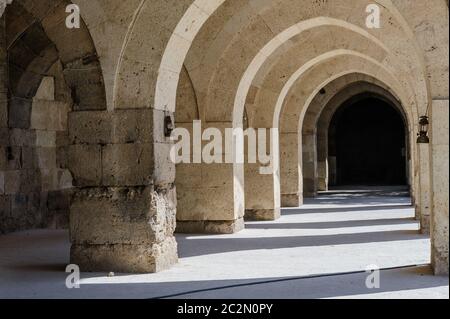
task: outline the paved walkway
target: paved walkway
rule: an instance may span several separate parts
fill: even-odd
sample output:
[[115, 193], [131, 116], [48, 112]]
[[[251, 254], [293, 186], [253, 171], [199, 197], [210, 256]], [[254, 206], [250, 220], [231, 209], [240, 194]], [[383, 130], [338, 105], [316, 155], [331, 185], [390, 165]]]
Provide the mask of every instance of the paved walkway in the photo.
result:
[[[373, 188], [368, 190], [338, 190], [321, 194], [317, 199], [309, 200], [301, 208], [284, 209], [282, 218], [274, 222], [247, 222], [247, 229], [237, 234], [229, 235], [178, 235], [180, 262], [172, 269], [157, 274], [137, 275], [120, 275], [110, 278], [103, 273], [96, 274], [88, 273], [82, 274], [82, 285], [80, 289], [65, 289], [65, 266], [69, 261], [68, 232], [40, 230], [12, 234], [0, 237], [0, 298], [153, 298], [157, 297], [178, 298], [411, 298], [449, 298], [448, 278], [431, 276], [430, 268], [430, 239], [418, 233], [418, 224], [414, 219], [414, 212], [406, 192], [399, 188], [379, 189]], [[364, 272], [369, 265], [375, 265], [383, 269], [396, 268], [381, 272], [381, 288], [374, 290], [367, 289], [365, 284], [367, 276]]]

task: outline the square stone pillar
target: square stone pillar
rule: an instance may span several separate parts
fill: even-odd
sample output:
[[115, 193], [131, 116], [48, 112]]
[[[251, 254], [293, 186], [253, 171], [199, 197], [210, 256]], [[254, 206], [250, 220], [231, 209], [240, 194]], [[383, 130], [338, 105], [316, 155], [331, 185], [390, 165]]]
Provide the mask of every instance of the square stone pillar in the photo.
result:
[[434, 100], [432, 104], [431, 129], [431, 142], [432, 152], [431, 156], [432, 186], [433, 193], [432, 200], [432, 219], [431, 230], [432, 252], [432, 263], [435, 274], [440, 275], [449, 275], [449, 100]]
[[[177, 220], [176, 233], [195, 233], [228, 234], [238, 232], [244, 229], [244, 196], [243, 165], [234, 165], [230, 163], [225, 163], [226, 147], [226, 128], [231, 128], [233, 123], [202, 123], [199, 139], [204, 131], [209, 128], [219, 129], [222, 139], [222, 146], [221, 163], [205, 163], [202, 158], [199, 163], [194, 163], [194, 147], [196, 137], [193, 131], [193, 123], [177, 123], [176, 127], [185, 129], [189, 132], [191, 149], [191, 163], [181, 163], [176, 165], [177, 209]], [[202, 141], [200, 148], [202, 152], [209, 141]]]
[[161, 157], [155, 156], [156, 152], [164, 157], [168, 148], [161, 137], [154, 125], [163, 122], [164, 112], [147, 109], [138, 110], [96, 111], [73, 112], [69, 116], [69, 136], [71, 145], [68, 152], [68, 164], [74, 179], [75, 193], [71, 202], [70, 215], [71, 263], [79, 265], [82, 271], [110, 271], [126, 273], [146, 273], [164, 270], [177, 262], [177, 245], [173, 235], [175, 227], [176, 197], [174, 185], [174, 170], [170, 171], [170, 163], [161, 162]]
[[418, 144], [419, 160], [419, 166], [420, 188], [420, 199], [418, 202], [418, 220], [420, 220], [421, 228], [421, 232], [424, 234], [430, 234], [430, 226], [431, 204], [431, 187], [430, 164], [430, 144]]
[[329, 176], [328, 153], [328, 132], [325, 131], [321, 132], [319, 130], [317, 137], [317, 161], [318, 191], [328, 191], [329, 185]]
[[[263, 172], [261, 169], [268, 166], [257, 161], [257, 163], [245, 163], [245, 220], [252, 221], [268, 221], [278, 219], [281, 215], [280, 183], [279, 162], [279, 136], [271, 136], [271, 129], [264, 129], [266, 132], [266, 152], [269, 156], [269, 149], [272, 156], [272, 165], [273, 171], [269, 174], [263, 174], [268, 172]], [[248, 156], [249, 147], [246, 142], [245, 153]], [[256, 152], [260, 146], [254, 145], [252, 149]], [[256, 141], [259, 139], [256, 136]]]
[[299, 137], [298, 133], [286, 133], [282, 132], [280, 135], [280, 169], [281, 201], [281, 207], [300, 207], [303, 203], [303, 178], [301, 166], [302, 164], [302, 154], [299, 148], [301, 137]]
[[317, 163], [317, 137], [315, 132], [308, 133], [303, 133], [303, 142], [302, 146], [303, 156], [303, 168], [302, 166], [304, 188], [303, 193], [305, 197], [316, 197], [318, 190], [318, 179], [317, 172], [318, 174]]

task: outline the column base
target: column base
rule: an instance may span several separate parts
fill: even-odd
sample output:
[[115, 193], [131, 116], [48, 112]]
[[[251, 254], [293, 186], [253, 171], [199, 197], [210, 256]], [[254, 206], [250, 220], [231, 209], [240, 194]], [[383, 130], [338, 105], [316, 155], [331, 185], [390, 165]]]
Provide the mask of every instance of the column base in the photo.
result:
[[231, 234], [239, 232], [245, 229], [244, 219], [241, 218], [236, 220], [230, 221], [177, 221], [175, 233], [195, 234]]
[[430, 216], [422, 216], [420, 219], [420, 226], [421, 226], [420, 230], [422, 234], [426, 235], [430, 235], [431, 233]]
[[317, 195], [317, 192], [304, 192], [303, 194], [304, 198], [313, 198], [317, 197], [318, 193]]
[[171, 237], [161, 243], [148, 245], [149, 244], [114, 244], [108, 245], [72, 244], [70, 262], [79, 266], [82, 272], [106, 272], [129, 273], [153, 273], [162, 271], [167, 269], [178, 262], [177, 245], [175, 238]]
[[433, 270], [435, 275], [440, 276], [449, 276], [449, 260], [448, 251], [444, 252], [440, 252], [435, 249], [433, 249], [432, 256], [432, 264]]
[[297, 195], [299, 194], [282, 194], [281, 197], [281, 206], [284, 207], [299, 207], [303, 205], [303, 196]]
[[318, 190], [321, 191], [326, 191], [330, 190], [328, 188], [328, 181], [325, 179], [323, 179], [319, 178], [318, 181]]
[[281, 216], [281, 210], [279, 209], [246, 209], [245, 211], [245, 215], [244, 217], [245, 221], [273, 221], [279, 219]]

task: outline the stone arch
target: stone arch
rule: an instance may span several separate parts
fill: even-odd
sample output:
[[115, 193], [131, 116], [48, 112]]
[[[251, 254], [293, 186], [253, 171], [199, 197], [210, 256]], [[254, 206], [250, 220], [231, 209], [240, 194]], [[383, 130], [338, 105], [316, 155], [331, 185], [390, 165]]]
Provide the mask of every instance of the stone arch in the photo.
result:
[[[193, 41], [208, 22], [210, 17], [226, 7], [227, 2], [217, 1], [219, 2], [209, 2], [209, 8], [202, 8], [203, 2], [196, 2], [189, 4], [185, 2], [178, 2], [170, 15], [164, 14], [164, 21], [157, 17], [158, 11], [147, 3], [143, 3], [138, 9], [133, 23], [129, 30], [126, 42], [126, 48], [122, 51], [121, 62], [116, 83], [116, 106], [123, 109], [121, 90], [126, 89], [126, 85], [132, 85], [140, 90], [137, 94], [132, 93], [124, 97], [137, 107], [153, 107], [155, 111], [154, 120], [154, 127], [158, 142], [155, 146], [153, 154], [155, 163], [162, 163], [167, 162], [167, 155], [169, 147], [167, 141], [159, 137], [161, 133], [159, 122], [163, 116], [173, 110], [175, 103], [176, 89], [179, 79], [179, 74], [187, 53], [193, 45]], [[138, 32], [150, 28], [157, 31], [163, 46], [154, 48], [148, 47], [153, 53], [148, 57], [140, 55], [135, 51], [145, 43], [152, 43], [147, 40], [143, 41]], [[143, 94], [142, 85], [148, 82], [140, 74], [135, 80], [127, 76], [127, 71], [123, 74], [122, 70], [136, 70], [136, 66], [143, 68], [138, 73], [158, 75], [157, 83], [150, 83], [150, 90], [145, 90], [146, 94]], [[174, 168], [169, 166], [159, 171], [162, 167], [158, 165], [154, 175], [156, 184], [168, 184], [174, 175]], [[270, 6], [263, 5], [251, 13], [263, 14], [266, 22], [272, 28], [274, 35], [283, 29], [274, 23], [273, 17], [270, 16]], [[243, 200], [238, 194], [242, 190], [243, 182], [243, 175], [242, 168], [236, 166], [234, 177], [235, 197]], [[274, 2], [268, 2], [276, 8], [288, 7], [292, 1], [278, 1]], [[314, 16], [314, 13], [318, 13], [324, 8], [317, 8], [304, 16]], [[233, 40], [238, 40], [238, 27], [232, 31], [236, 35]], [[147, 23], [152, 16], [157, 23], [151, 25]], [[235, 204], [235, 211], [241, 211], [242, 205]], [[233, 117], [240, 123], [243, 116], [239, 115]], [[285, 30], [295, 31], [292, 23]], [[179, 30], [170, 34], [167, 30]], [[150, 102], [157, 96], [154, 105]], [[288, 22], [293, 15], [290, 12]], [[326, 9], [330, 9], [328, 4], [325, 4]], [[121, 84], [127, 82], [122, 89]], [[300, 14], [296, 9], [294, 14]], [[287, 40], [278, 37], [277, 40]], [[163, 47], [168, 42], [167, 49]], [[353, 28], [351, 23], [347, 26]], [[262, 41], [258, 38], [257, 43]], [[236, 96], [240, 95], [239, 90]], [[160, 61], [159, 57], [164, 57]], [[165, 98], [160, 100], [160, 96]], [[338, 12], [335, 16], [339, 16]]]
[[[48, 70], [58, 59], [61, 61], [66, 82], [69, 87], [75, 104], [75, 109], [86, 110], [100, 110], [106, 108], [106, 101], [104, 84], [102, 72], [93, 41], [87, 28], [82, 19], [80, 29], [69, 29], [65, 27], [66, 6], [72, 2], [66, 1], [60, 1], [56, 3], [45, 1], [25, 3], [21, 0], [15, 0], [6, 10], [6, 23], [10, 26], [11, 32], [8, 32], [7, 46], [9, 51], [13, 52], [10, 56], [13, 60], [15, 56], [28, 56], [26, 64], [19, 67], [13, 76], [16, 80], [12, 84], [20, 95], [25, 98], [33, 95], [37, 90], [42, 78], [38, 72]], [[75, 50], [71, 44], [66, 39], [71, 39], [79, 44]], [[22, 86], [29, 86], [30, 92], [23, 92]], [[37, 43], [38, 47], [34, 47], [30, 42]], [[20, 14], [20, 19], [15, 15]]]
[[[348, 85], [330, 99], [323, 102], [326, 106], [322, 110], [320, 114], [313, 119], [315, 123], [317, 139], [317, 147], [315, 151], [317, 150], [317, 172], [315, 173], [317, 190], [328, 190], [327, 170], [328, 164], [328, 129], [333, 115], [339, 106], [346, 100], [352, 96], [359, 96], [362, 94], [370, 94], [380, 99], [388, 101], [388, 103], [394, 105], [401, 115], [407, 130], [407, 138], [408, 154], [410, 157], [410, 139], [411, 133], [407, 118], [401, 105], [397, 98], [381, 83], [376, 83], [379, 81], [373, 81], [373, 84], [369, 82], [355, 82]], [[307, 134], [308, 130], [305, 126], [307, 126], [307, 118], [305, 118], [305, 125], [303, 129], [303, 134]], [[311, 194], [317, 191], [312, 189]], [[412, 164], [408, 162], [408, 167]], [[311, 174], [303, 174], [307, 175], [311, 176]]]
[[[89, 114], [102, 124], [100, 131], [104, 135], [96, 140], [97, 144], [93, 148], [103, 148], [102, 143], [113, 141], [121, 146], [110, 147], [114, 163], [113, 167], [102, 167], [119, 178], [95, 185], [111, 187], [118, 186], [134, 191], [133, 187], [142, 186], [152, 183], [156, 188], [156, 192], [151, 192], [157, 207], [158, 214], [153, 225], [160, 230], [157, 242], [152, 248], [156, 252], [163, 246], [162, 233], [170, 235], [171, 222], [163, 223], [161, 216], [166, 213], [168, 222], [172, 217], [171, 197], [174, 170], [166, 156], [169, 148], [168, 140], [162, 137], [163, 128], [161, 120], [172, 113], [171, 108], [175, 106], [175, 99], [180, 73], [188, 52], [195, 46], [200, 50], [206, 49], [206, 45], [196, 41], [199, 31], [204, 28], [213, 14], [219, 15], [226, 13], [225, 8], [231, 1], [167, 1], [166, 6], [171, 6], [173, 10], [166, 10], [157, 3], [148, 1], [132, 1], [136, 6], [129, 26], [125, 26], [128, 33], [120, 50], [119, 63], [114, 74], [115, 79], [114, 111], [109, 114]], [[247, 12], [251, 22], [257, 15], [260, 22], [266, 22], [273, 36], [295, 24], [304, 17], [327, 15], [335, 8], [340, 18], [360, 27], [362, 22], [355, 22], [355, 13], [366, 3], [358, 3], [356, 7], [352, 1], [335, 1], [299, 8], [298, 1], [279, 1], [264, 1], [264, 5]], [[136, 175], [128, 163], [129, 159], [122, 150], [137, 147], [136, 145], [125, 145], [140, 141], [141, 135], [127, 132], [126, 138], [117, 137], [117, 131], [124, 117], [131, 120], [137, 131], [147, 133], [139, 124], [134, 123], [136, 117], [149, 122], [154, 134], [151, 138], [146, 137], [143, 144], [147, 144], [144, 151], [152, 154], [145, 171], [153, 171], [152, 176], [145, 176], [145, 181], [136, 181], [136, 178], [125, 177], [131, 172]], [[418, 51], [404, 49], [412, 47], [406, 42], [415, 41], [413, 33], [403, 31], [410, 26], [401, 22], [388, 30], [394, 30], [397, 36], [380, 38], [394, 53], [403, 52], [407, 62], [401, 71], [406, 74], [406, 64], [416, 65]], [[249, 31], [258, 24], [245, 28], [249, 25], [246, 21], [229, 33], [229, 43], [224, 44], [224, 49], [235, 47], [223, 54], [211, 54], [214, 60], [213, 64], [220, 64], [222, 57], [230, 62], [234, 49], [243, 48], [242, 43], [246, 38], [242, 33], [250, 36], [258, 34]], [[95, 242], [99, 246], [111, 240], [115, 245], [113, 250], [125, 250], [123, 245], [134, 245], [131, 250], [143, 251], [143, 247], [135, 244], [133, 238], [104, 238]], [[97, 247], [104, 262], [118, 257], [115, 251]], [[382, 2], [386, 11], [392, 12], [395, 21], [401, 20], [402, 16], [395, 11], [391, 1]], [[395, 38], [408, 33], [403, 47], [392, 42]], [[399, 75], [400, 87], [408, 87], [408, 78]], [[427, 86], [424, 79], [410, 86], [414, 88]], [[234, 87], [227, 95], [234, 98], [236, 91]], [[213, 75], [215, 85], [220, 82], [220, 76]], [[257, 43], [264, 42], [265, 36], [257, 36]], [[222, 69], [213, 68], [214, 74], [221, 74]], [[104, 228], [111, 224], [105, 215]], [[157, 75], [163, 64], [167, 71]], [[385, 64], [394, 63], [394, 59], [390, 56]], [[276, 16], [285, 12], [283, 22]], [[147, 30], [153, 32], [147, 39], [144, 35]], [[244, 58], [250, 60], [255, 57], [250, 54]], [[419, 68], [410, 74], [421, 74]], [[237, 12], [231, 11], [225, 20]], [[147, 57], [143, 55], [144, 51], [152, 53]], [[240, 80], [243, 73], [239, 69], [238, 74]], [[209, 92], [212, 96], [215, 91], [208, 88]], [[418, 102], [420, 108], [427, 103]], [[230, 112], [232, 108], [228, 106], [228, 110], [220, 113]], [[228, 173], [227, 178], [237, 178]], [[239, 122], [243, 116], [235, 116]], [[114, 82], [109, 76], [107, 82]], [[115, 132], [109, 136], [110, 130]], [[82, 140], [77, 133], [77, 139]], [[420, 101], [426, 100], [421, 96]], [[174, 259], [168, 257], [166, 261]], [[164, 242], [169, 245], [169, 240]]]
[[65, 27], [66, 7], [71, 1], [54, 1], [16, 0], [6, 8], [5, 15], [1, 18], [4, 41], [2, 45], [7, 57], [4, 74], [8, 77], [4, 101], [7, 105], [6, 116], [1, 119], [1, 156], [7, 154], [8, 161], [6, 168], [2, 166], [0, 170], [5, 177], [7, 198], [11, 201], [10, 207], [16, 210], [12, 218], [3, 219], [2, 228], [7, 231], [38, 227], [69, 228], [70, 198], [75, 190], [74, 186], [79, 185], [87, 174], [83, 162], [78, 162], [80, 153], [74, 151], [69, 135], [69, 116], [80, 111], [106, 109], [105, 89], [102, 72], [93, 41], [83, 19], [79, 29], [69, 29]]
[[[294, 145], [302, 145], [301, 133], [295, 126], [286, 130], [286, 129], [282, 123], [280, 134], [280, 146], [282, 159], [280, 160], [283, 164], [281, 170], [282, 192], [283, 204], [287, 206], [297, 206], [302, 203], [303, 196], [302, 193], [303, 188], [302, 181], [303, 181], [302, 170], [296, 163], [302, 163], [303, 151], [296, 152], [297, 147]], [[376, 76], [376, 68], [374, 69], [360, 70], [352, 69], [341, 72], [337, 71], [334, 76], [331, 77], [322, 82], [317, 83], [313, 85], [314, 90], [306, 101], [309, 101], [319, 93], [320, 89], [325, 87], [330, 83], [340, 78], [348, 78], [350, 80], [353, 75], [358, 73]], [[296, 101], [286, 102], [289, 103], [295, 103], [292, 105], [303, 105], [307, 106], [311, 103], [303, 101], [308, 97], [308, 95], [303, 98], [302, 102]], [[390, 75], [386, 74], [382, 77], [386, 83], [392, 83], [389, 87], [396, 87], [392, 79], [388, 80]], [[298, 120], [300, 116], [300, 111], [296, 118]], [[287, 152], [288, 149], [294, 149], [294, 151]], [[291, 148], [286, 148], [288, 144]], [[289, 180], [289, 184], [285, 183]], [[293, 124], [295, 125], [295, 118]], [[378, 77], [382, 74], [380, 73]], [[287, 173], [289, 177], [286, 176]]]
[[[279, 34], [276, 39], [268, 43], [254, 59], [244, 74], [237, 91], [234, 110], [239, 106], [244, 107], [248, 94], [250, 90], [253, 79], [266, 61], [277, 49], [280, 45], [279, 43], [280, 39], [288, 40], [300, 32], [293, 27]], [[346, 28], [373, 41], [386, 51], [390, 52], [386, 47], [377, 40], [366, 33], [357, 28], [338, 20], [332, 19], [324, 19], [318, 18], [305, 21], [304, 24], [300, 23], [297, 26], [301, 33], [304, 31], [303, 26], [307, 29], [312, 25], [311, 29], [320, 26], [329, 24], [335, 26]], [[265, 214], [269, 216], [276, 216], [280, 206], [279, 201], [279, 192], [275, 191], [279, 188], [279, 170], [273, 176], [274, 193], [275, 203], [274, 207], [275, 213], [271, 213], [271, 208], [262, 209], [261, 204], [262, 198], [254, 199], [257, 209], [250, 207], [253, 216], [257, 210], [258, 218], [262, 218], [262, 211], [266, 211]], [[346, 53], [352, 53], [351, 50], [337, 50], [326, 53], [307, 62], [303, 66], [298, 72], [299, 76], [306, 70], [312, 67], [323, 59], [329, 59], [334, 58], [333, 54], [339, 55]], [[258, 178], [254, 185], [261, 185], [262, 180]], [[235, 114], [232, 118], [237, 119], [242, 117]], [[248, 190], [253, 189], [253, 184], [247, 187]], [[273, 127], [278, 127], [278, 123], [274, 123]], [[358, 56], [357, 52], [353, 51], [354, 56]], [[271, 185], [271, 182], [264, 183], [264, 185]], [[272, 219], [274, 217], [263, 217]], [[235, 122], [234, 125], [240, 125]], [[274, 162], [278, 162], [276, 159]]]

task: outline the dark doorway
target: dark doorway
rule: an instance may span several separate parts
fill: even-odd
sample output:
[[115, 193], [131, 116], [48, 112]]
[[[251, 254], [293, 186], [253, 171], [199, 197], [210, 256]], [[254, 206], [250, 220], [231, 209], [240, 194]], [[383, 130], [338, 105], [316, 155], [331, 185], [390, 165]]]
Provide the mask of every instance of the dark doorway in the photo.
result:
[[372, 97], [365, 98], [353, 98], [342, 105], [333, 117], [329, 131], [330, 155], [336, 156], [337, 174], [337, 185], [406, 185], [406, 145], [405, 124], [398, 110], [383, 100]]

